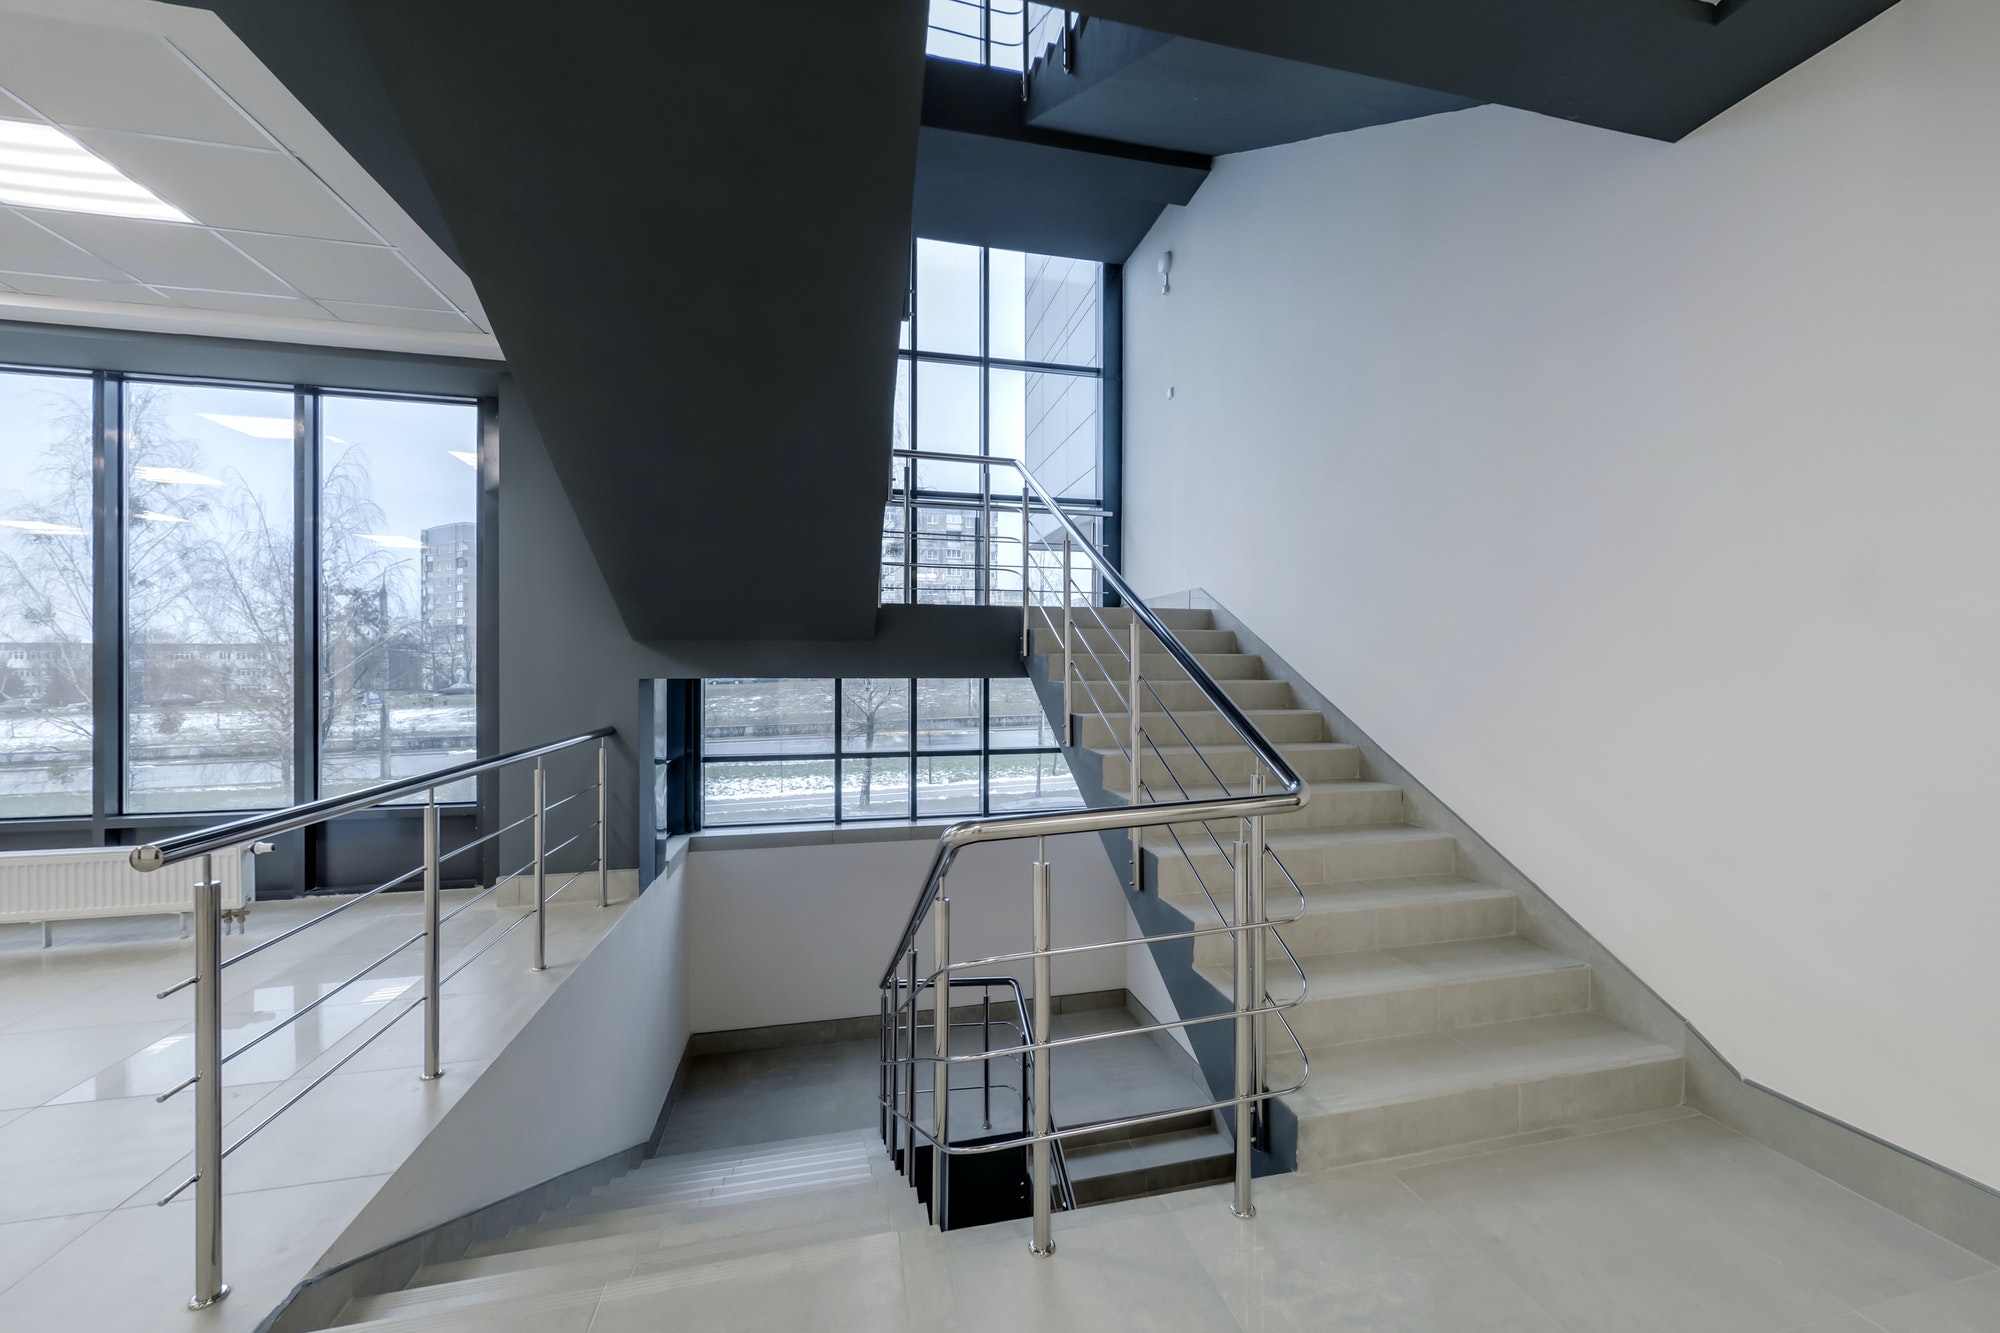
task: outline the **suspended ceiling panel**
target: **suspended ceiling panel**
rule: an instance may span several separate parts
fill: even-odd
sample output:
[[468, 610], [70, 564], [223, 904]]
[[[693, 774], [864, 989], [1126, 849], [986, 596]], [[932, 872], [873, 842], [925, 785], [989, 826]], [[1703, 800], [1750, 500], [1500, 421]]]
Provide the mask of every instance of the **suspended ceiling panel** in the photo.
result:
[[212, 13], [148, 0], [0, 0], [0, 120], [53, 127], [184, 215], [189, 222], [103, 215], [72, 209], [0, 205], [0, 318], [494, 358], [501, 353], [467, 277]]

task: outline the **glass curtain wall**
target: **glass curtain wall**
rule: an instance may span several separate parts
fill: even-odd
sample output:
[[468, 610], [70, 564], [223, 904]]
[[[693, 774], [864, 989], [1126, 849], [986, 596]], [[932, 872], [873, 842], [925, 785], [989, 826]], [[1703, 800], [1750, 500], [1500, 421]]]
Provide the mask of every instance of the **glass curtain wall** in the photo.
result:
[[89, 377], [0, 372], [0, 819], [88, 814], [92, 799], [93, 718], [94, 494], [93, 384]]
[[[320, 523], [320, 795], [334, 795], [461, 762], [475, 753], [477, 410], [473, 405], [326, 395], [322, 400]], [[439, 791], [440, 800], [472, 800], [475, 784], [470, 780]]]
[[1076, 806], [1082, 803], [1031, 685], [1025, 678], [988, 680], [883, 678], [813, 679], [733, 678], [703, 681], [701, 731], [701, 822], [705, 826], [930, 818]]
[[[1103, 265], [1094, 262], [919, 239], [914, 246], [911, 317], [902, 324], [893, 431], [896, 448], [1022, 460], [1057, 497], [1075, 503], [1080, 526], [1097, 541], [1104, 486], [1101, 386]], [[926, 460], [892, 466], [891, 503], [885, 508], [881, 601], [971, 604], [1020, 600], [1022, 571], [1019, 487], [1011, 472]], [[1053, 525], [1037, 519], [1030, 534], [1035, 599], [1054, 600], [1061, 545]], [[906, 521], [915, 534], [914, 546], [906, 549], [902, 533]]]
[[[475, 751], [477, 404], [82, 374], [0, 371], [0, 820], [193, 813], [270, 808], [437, 768]], [[93, 673], [94, 626], [116, 634], [123, 679], [106, 684]], [[96, 772], [100, 754], [123, 752], [122, 770]], [[100, 479], [99, 457], [118, 464]]]

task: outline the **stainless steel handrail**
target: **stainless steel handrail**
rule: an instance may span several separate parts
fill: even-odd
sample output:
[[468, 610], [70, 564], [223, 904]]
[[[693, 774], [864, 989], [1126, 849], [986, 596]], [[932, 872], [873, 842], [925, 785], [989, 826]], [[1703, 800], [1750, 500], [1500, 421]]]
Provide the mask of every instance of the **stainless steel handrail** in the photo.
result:
[[525, 760], [542, 757], [589, 741], [614, 737], [616, 728], [604, 727], [546, 744], [485, 759], [477, 759], [394, 782], [376, 785], [347, 795], [310, 802], [135, 847], [128, 859], [135, 870], [150, 871], [243, 843], [257, 841], [388, 803]]
[[[591, 869], [578, 869], [552, 893], [547, 891], [547, 859], [595, 832], [599, 906], [608, 905], [607, 816], [607, 745], [616, 729], [605, 727], [548, 744], [467, 762], [336, 797], [245, 818], [136, 848], [128, 859], [136, 870], [148, 871], [200, 857], [193, 920], [195, 975], [159, 993], [161, 998], [194, 987], [195, 1072], [155, 1100], [164, 1101], [191, 1087], [195, 1089], [195, 1172], [157, 1202], [163, 1205], [191, 1186], [196, 1187], [195, 1293], [189, 1308], [202, 1308], [228, 1296], [222, 1265], [222, 1161], [345, 1066], [403, 1017], [425, 1009], [422, 1079], [443, 1075], [439, 1014], [441, 986], [522, 924], [535, 920], [534, 967], [541, 971], [545, 965], [547, 904]], [[227, 960], [220, 955], [220, 884], [214, 872], [214, 854], [419, 794], [427, 798], [415, 811], [421, 818], [423, 852], [420, 864]], [[222, 1051], [221, 984], [227, 967], [292, 939], [360, 903], [421, 876], [424, 928], [230, 1052]], [[413, 945], [423, 944], [423, 992], [226, 1147], [222, 1138], [222, 1067], [299, 1022]], [[439, 790], [455, 782], [525, 762], [533, 764], [532, 813], [446, 852], [441, 849]], [[531, 825], [534, 858], [520, 870], [502, 877], [447, 913], [441, 911], [442, 863], [523, 825]], [[446, 973], [440, 943], [444, 924], [529, 869], [534, 873], [533, 905]], [[551, 803], [547, 796], [544, 760], [548, 755], [595, 743], [595, 781]], [[594, 792], [597, 817], [551, 848], [545, 831], [550, 812]]]
[[1094, 566], [1098, 575], [1148, 629], [1276, 780], [1276, 792], [1215, 800], [997, 817], [954, 824], [943, 830], [923, 886], [879, 985], [887, 985], [920, 929], [959, 850], [980, 843], [1118, 830], [1212, 819], [1242, 819], [1287, 813], [1304, 807], [1311, 793], [1307, 784], [1183, 644], [1178, 640], [1026, 466], [1016, 460], [899, 449], [894, 457], [1012, 467], [1048, 515], [1054, 518]]
[[[1055, 496], [1019, 461], [914, 450], [892, 450], [903, 463], [903, 577], [912, 601], [915, 534], [910, 531], [915, 462], [933, 461], [982, 466], [982, 496], [991, 495], [990, 469], [1011, 466], [1021, 480], [1021, 601], [1024, 657], [1031, 651], [1035, 604], [1053, 629], [1056, 615], [1036, 593], [1033, 507], [1052, 518], [1063, 534], [1060, 590], [1065, 748], [1073, 744], [1072, 684], [1078, 672], [1073, 557], [1080, 550], [1097, 585], [1120, 598], [1131, 617], [1129, 647], [1117, 652], [1129, 668], [1126, 689], [1112, 684], [1112, 671], [1085, 633], [1081, 646], [1126, 709], [1131, 741], [1122, 740], [1088, 681], [1089, 700], [1130, 767], [1128, 805], [960, 822], [944, 829], [881, 984], [885, 1027], [890, 1011], [889, 987], [908, 986], [909, 1061], [898, 1038], [896, 1079], [885, 1062], [885, 1124], [912, 1146], [920, 1134], [934, 1145], [934, 1195], [943, 1188], [943, 1159], [954, 1151], [948, 1134], [950, 1065], [992, 1059], [1228, 1020], [1235, 1028], [1235, 1095], [1205, 1105], [1125, 1119], [1126, 1124], [1152, 1123], [1194, 1109], [1235, 1111], [1235, 1213], [1252, 1216], [1253, 1116], [1266, 1129], [1268, 1100], [1302, 1087], [1310, 1072], [1306, 1050], [1282, 1012], [1304, 1001], [1306, 976], [1286, 947], [1302, 985], [1296, 997], [1274, 1001], [1265, 985], [1265, 940], [1284, 920], [1270, 918], [1264, 900], [1265, 818], [1302, 808], [1311, 794], [1306, 782], [1158, 615], [1148, 608]], [[1051, 938], [1051, 876], [1042, 841], [1033, 868], [1033, 948], [955, 965], [950, 952], [950, 902], [942, 887], [959, 850], [980, 843], [1121, 830], [1132, 831], [1132, 889], [1142, 892], [1143, 850], [1139, 829], [1166, 826], [1222, 922], [1219, 926], [1056, 948]], [[1052, 1041], [1046, 1030], [1056, 957], [1226, 935], [1232, 943], [1234, 1002], [1223, 1012], [1114, 1032]], [[949, 1020], [934, 1024], [935, 1054], [927, 1060], [916, 1055], [916, 992], [925, 983], [948, 992], [957, 968], [1032, 963], [1039, 1037], [1012, 1050], [955, 1056], [948, 1049]], [[1250, 794], [1235, 796], [1171, 711], [1168, 717], [1221, 790], [1221, 798], [1191, 800], [1157, 742], [1144, 733], [1143, 663], [1148, 632], [1252, 757]], [[1034, 1201], [1031, 1253], [1053, 1254], [1047, 1195], [1056, 1147], [1075, 1132], [1057, 1129], [1050, 1116], [1047, 1057], [1034, 1068], [1033, 1121], [1012, 1143], [1030, 1145]], [[1239, 819], [1247, 832], [1235, 857], [1222, 853], [1235, 878], [1234, 911], [1223, 914], [1173, 825]], [[1300, 1055], [1299, 1083], [1274, 1092], [1266, 1081], [1264, 1018], [1275, 1013]], [[1149, 750], [1167, 769], [1183, 800], [1151, 803], [1143, 765]], [[916, 1124], [916, 1064], [933, 1064], [932, 1127], [926, 1132]], [[933, 923], [935, 970], [925, 979], [917, 975], [917, 939], [927, 917]], [[979, 591], [994, 601], [984, 573], [991, 559], [982, 551]], [[1091, 615], [1107, 634], [1110, 622], [1092, 607]], [[1278, 790], [1263, 790], [1267, 772]]]

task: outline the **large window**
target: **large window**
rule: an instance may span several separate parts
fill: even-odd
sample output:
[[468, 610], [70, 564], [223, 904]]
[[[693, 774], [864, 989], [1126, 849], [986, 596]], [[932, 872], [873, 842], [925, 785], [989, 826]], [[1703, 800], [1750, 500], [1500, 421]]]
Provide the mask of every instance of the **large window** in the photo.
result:
[[[476, 403], [82, 374], [0, 372], [0, 819], [174, 814], [270, 808], [437, 768], [475, 750], [476, 559], [479, 423]], [[102, 634], [106, 655], [123, 669], [108, 680], [93, 670], [93, 642]]]
[[701, 820], [704, 825], [902, 820], [1077, 806], [1082, 803], [1030, 681], [1024, 678], [986, 680], [883, 678], [817, 679], [729, 678], [703, 682], [701, 740]]
[[135, 382], [127, 385], [124, 401], [125, 449], [126, 686], [127, 810], [149, 812], [279, 807], [294, 800], [293, 687], [295, 663], [293, 394], [285, 392]]
[[[1094, 262], [919, 239], [915, 244], [910, 318], [903, 323], [895, 397], [894, 442], [897, 448], [1022, 460], [1053, 494], [1070, 503], [1086, 534], [1097, 541], [1106, 487], [1101, 395], [1103, 266]], [[1020, 599], [1022, 571], [1020, 491], [1010, 471], [928, 460], [894, 464], [883, 535], [882, 601], [971, 604]], [[1037, 517], [1030, 533], [1032, 562], [1045, 566], [1052, 525]], [[902, 533], [906, 522], [915, 533], [915, 546], [906, 549]]]
[[[331, 795], [461, 762], [475, 751], [477, 411], [472, 405], [327, 395], [322, 401], [320, 536], [320, 793]], [[472, 800], [472, 784], [440, 791], [441, 799]]]
[[0, 818], [88, 814], [92, 798], [93, 713], [94, 461], [92, 382], [86, 377], [0, 372]]

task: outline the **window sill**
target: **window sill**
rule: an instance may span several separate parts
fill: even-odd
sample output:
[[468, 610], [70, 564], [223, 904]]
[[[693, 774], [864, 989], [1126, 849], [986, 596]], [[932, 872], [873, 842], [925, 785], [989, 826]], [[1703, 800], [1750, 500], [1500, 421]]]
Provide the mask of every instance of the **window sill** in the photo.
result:
[[690, 851], [724, 851], [782, 847], [819, 846], [901, 841], [934, 841], [952, 824], [981, 818], [975, 814], [955, 817], [870, 824], [819, 824], [759, 825], [736, 828], [705, 829], [690, 836]]

